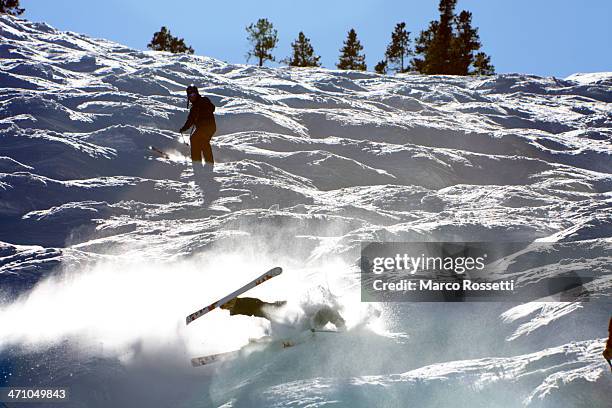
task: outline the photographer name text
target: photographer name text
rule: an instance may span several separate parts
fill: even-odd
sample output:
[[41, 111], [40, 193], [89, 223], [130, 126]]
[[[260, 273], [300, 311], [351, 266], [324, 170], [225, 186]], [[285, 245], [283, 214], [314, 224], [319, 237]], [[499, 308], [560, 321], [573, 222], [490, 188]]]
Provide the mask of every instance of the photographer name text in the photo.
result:
[[461, 290], [466, 291], [514, 291], [514, 280], [505, 280], [494, 282], [477, 282], [467, 279], [459, 281], [448, 281], [444, 282], [431, 279], [402, 279], [398, 281], [387, 281], [380, 279], [372, 281], [372, 288], [376, 291], [399, 291], [403, 292], [418, 291], [457, 291]]

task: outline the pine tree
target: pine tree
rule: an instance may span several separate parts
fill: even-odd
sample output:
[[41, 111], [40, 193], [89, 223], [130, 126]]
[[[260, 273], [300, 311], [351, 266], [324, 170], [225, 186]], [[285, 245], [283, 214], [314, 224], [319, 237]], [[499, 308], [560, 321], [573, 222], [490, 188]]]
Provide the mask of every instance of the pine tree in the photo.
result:
[[427, 70], [425, 57], [427, 54], [433, 41], [433, 39], [438, 28], [438, 21], [431, 21], [428, 29], [421, 32], [419, 36], [415, 42], [415, 54], [424, 56], [422, 58], [416, 57], [411, 61], [411, 65], [412, 69], [424, 74], [428, 73]]
[[278, 40], [277, 30], [273, 28], [273, 24], [264, 18], [265, 19], [260, 19], [254, 24], [250, 24], [246, 29], [248, 35], [247, 39], [251, 44], [253, 48], [247, 54], [247, 61], [252, 57], [256, 57], [258, 60], [258, 64], [261, 68], [266, 60], [274, 61], [276, 59], [269, 52], [277, 46]]
[[[493, 74], [494, 68], [488, 56], [482, 52], [475, 54], [481, 46], [477, 28], [473, 28], [471, 24], [472, 14], [467, 11], [463, 11], [457, 16], [454, 12], [457, 0], [440, 0], [439, 8], [440, 17], [439, 21], [431, 21], [428, 29], [421, 32], [415, 43], [415, 53], [420, 56], [414, 58], [411, 62], [412, 68], [424, 74], [466, 75], [478, 72]], [[469, 70], [473, 66], [475, 70]]]
[[471, 21], [472, 13], [463, 10], [455, 20], [456, 32], [451, 45], [449, 74], [458, 75], [465, 75], [469, 73], [469, 69], [474, 60], [473, 52], [479, 50], [481, 45], [478, 34], [478, 30], [471, 27]]
[[392, 39], [386, 50], [385, 56], [387, 61], [394, 64], [396, 72], [405, 72], [406, 70], [404, 62], [412, 53], [410, 46], [410, 37], [409, 39], [410, 32], [407, 32], [405, 28], [406, 26], [405, 21], [397, 24], [393, 33], [392, 34]]
[[381, 60], [376, 64], [374, 69], [376, 73], [381, 74], [387, 74], [387, 61], [385, 60]]
[[24, 9], [19, 7], [20, 0], [0, 0], [0, 14], [6, 14], [16, 16], [20, 15], [26, 10]]
[[169, 30], [164, 26], [162, 26], [159, 32], [154, 33], [153, 38], [147, 46], [150, 49], [156, 51], [168, 51], [174, 53], [182, 53], [193, 54], [194, 52], [193, 48], [185, 44], [184, 39], [173, 36]]
[[297, 39], [291, 44], [293, 51], [292, 56], [288, 57], [285, 61], [289, 66], [304, 67], [320, 67], [320, 56], [314, 55], [314, 51], [309, 39], [305, 36], [303, 32], [300, 32]]
[[454, 16], [454, 10], [457, 0], [440, 0], [439, 8], [440, 14], [440, 19], [435, 33], [425, 58], [425, 64], [430, 74], [450, 74], [450, 52], [453, 35], [453, 29], [452, 25]]
[[470, 74], [479, 75], [494, 75], [495, 73], [494, 67], [490, 61], [490, 57], [483, 52], [480, 52], [475, 55], [475, 60], [473, 64], [475, 70]]
[[367, 68], [365, 61], [365, 56], [359, 53], [364, 49], [357, 38], [357, 34], [353, 28], [348, 33], [347, 39], [344, 43], [344, 47], [340, 50], [341, 54], [337, 66], [338, 69], [349, 70], [366, 70]]

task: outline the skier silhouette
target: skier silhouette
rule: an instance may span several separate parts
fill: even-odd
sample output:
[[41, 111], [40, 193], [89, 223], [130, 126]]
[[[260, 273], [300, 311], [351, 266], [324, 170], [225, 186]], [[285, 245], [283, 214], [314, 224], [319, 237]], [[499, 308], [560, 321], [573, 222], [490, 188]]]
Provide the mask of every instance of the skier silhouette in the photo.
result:
[[609, 335], [604, 352], [602, 353], [604, 357], [610, 366], [610, 367], [612, 371], [612, 317], [611, 317], [609, 322], [608, 335]]
[[186, 88], [188, 100], [192, 105], [187, 119], [183, 127], [179, 131], [182, 133], [195, 125], [195, 131], [190, 135], [191, 157], [193, 162], [201, 162], [203, 154], [205, 162], [213, 166], [214, 162], [210, 141], [216, 130], [216, 124], [214, 116], [215, 107], [209, 98], [201, 96], [196, 86], [191, 85]]
[[[240, 298], [235, 298], [220, 306], [223, 310], [229, 310], [230, 316], [235, 315], [239, 315], [254, 316], [264, 318], [270, 320], [270, 315], [284, 306], [287, 301], [279, 301], [272, 303], [264, 302], [257, 298], [244, 297]], [[346, 329], [345, 321], [337, 311], [326, 305], [318, 306], [315, 314], [309, 318], [311, 329], [323, 329], [327, 323], [332, 323], [338, 330], [342, 331]]]

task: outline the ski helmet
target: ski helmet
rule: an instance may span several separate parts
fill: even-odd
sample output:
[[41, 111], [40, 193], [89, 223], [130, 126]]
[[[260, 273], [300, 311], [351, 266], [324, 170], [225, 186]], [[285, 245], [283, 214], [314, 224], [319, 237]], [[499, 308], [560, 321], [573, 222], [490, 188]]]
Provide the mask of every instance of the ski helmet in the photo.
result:
[[186, 88], [187, 100], [187, 107], [189, 107], [190, 103], [189, 96], [193, 94], [198, 95], [199, 95], [199, 93], [198, 89], [195, 85], [191, 84]]
[[186, 89], [186, 91], [187, 95], [194, 94], [194, 93], [199, 95], [199, 93], [198, 89], [195, 85], [191, 84]]

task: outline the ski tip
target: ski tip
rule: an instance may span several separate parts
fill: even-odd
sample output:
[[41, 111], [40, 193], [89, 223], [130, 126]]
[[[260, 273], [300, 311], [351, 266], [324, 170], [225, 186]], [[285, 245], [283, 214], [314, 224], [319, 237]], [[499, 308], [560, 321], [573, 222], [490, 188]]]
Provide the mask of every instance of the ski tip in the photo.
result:
[[282, 268], [280, 267], [275, 267], [268, 271], [268, 273], [276, 276], [282, 273]]
[[186, 317], [186, 325], [188, 325], [204, 314], [202, 309], [191, 314]]

